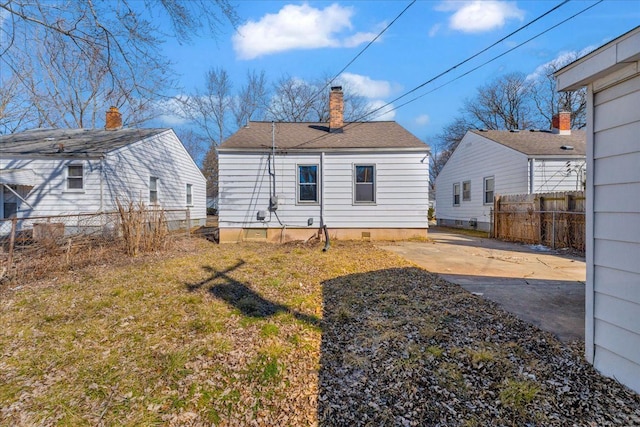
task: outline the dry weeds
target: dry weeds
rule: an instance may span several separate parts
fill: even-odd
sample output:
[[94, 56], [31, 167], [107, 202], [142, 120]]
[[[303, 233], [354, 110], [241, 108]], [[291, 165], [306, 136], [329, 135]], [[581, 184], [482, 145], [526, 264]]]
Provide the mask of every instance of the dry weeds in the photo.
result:
[[640, 399], [613, 381], [602, 378], [581, 360], [580, 353], [486, 302], [370, 244], [335, 242], [326, 254], [318, 244], [248, 244], [219, 246], [194, 238], [168, 253], [145, 255], [135, 260], [114, 257], [115, 262], [66, 272], [37, 283], [4, 285], [0, 300], [0, 424], [24, 426], [141, 425], [423, 425], [632, 425], [640, 422]]

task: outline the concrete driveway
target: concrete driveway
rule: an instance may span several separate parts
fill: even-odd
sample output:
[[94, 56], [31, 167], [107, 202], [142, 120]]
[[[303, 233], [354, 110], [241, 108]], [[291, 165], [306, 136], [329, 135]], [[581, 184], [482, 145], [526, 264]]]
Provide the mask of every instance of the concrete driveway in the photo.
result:
[[451, 282], [460, 285], [469, 291], [482, 296], [497, 303], [520, 318], [554, 334], [563, 341], [584, 339], [584, 309], [586, 266], [583, 258], [570, 256], [542, 248], [453, 233], [433, 227], [429, 231], [429, 242], [399, 242], [392, 245], [380, 246], [384, 249], [394, 252]]

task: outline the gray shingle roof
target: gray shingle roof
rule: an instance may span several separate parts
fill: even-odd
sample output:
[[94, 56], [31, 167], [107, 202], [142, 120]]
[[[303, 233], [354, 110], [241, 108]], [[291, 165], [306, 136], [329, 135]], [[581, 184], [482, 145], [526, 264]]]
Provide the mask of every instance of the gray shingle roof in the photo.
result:
[[[346, 123], [342, 132], [330, 133], [327, 123], [303, 123], [275, 122], [275, 144], [278, 149], [294, 149], [307, 150], [330, 149], [348, 149], [352, 148], [365, 149], [402, 149], [425, 150], [429, 147], [397, 123], [388, 122], [358, 122]], [[228, 149], [266, 149], [272, 146], [272, 122], [249, 122], [249, 124], [227, 139], [220, 147], [221, 151]]]
[[164, 132], [170, 129], [125, 129], [115, 130], [87, 129], [35, 129], [28, 131], [6, 135], [0, 135], [0, 155], [41, 156], [62, 157], [85, 156], [93, 156], [100, 155], [129, 144]]
[[[572, 130], [570, 135], [562, 135], [553, 133], [550, 131], [536, 131], [522, 130], [517, 132], [494, 130], [471, 130], [473, 133], [513, 149], [529, 156], [555, 155], [574, 156], [585, 156], [586, 152], [586, 132], [582, 130]], [[573, 150], [562, 149], [561, 146], [572, 146]]]

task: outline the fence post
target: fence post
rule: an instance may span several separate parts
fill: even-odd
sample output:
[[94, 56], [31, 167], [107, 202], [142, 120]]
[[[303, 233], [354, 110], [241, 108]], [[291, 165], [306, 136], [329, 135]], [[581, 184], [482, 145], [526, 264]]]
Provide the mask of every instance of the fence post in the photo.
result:
[[556, 213], [555, 208], [552, 212], [552, 248], [555, 249], [556, 247], [556, 230], [555, 215]]
[[186, 236], [189, 237], [190, 237], [191, 220], [190, 217], [190, 210], [188, 207], [186, 210], [186, 226], [187, 224], [186, 231]]
[[11, 271], [13, 260], [13, 256], [14, 250], [15, 240], [17, 225], [17, 217], [13, 217], [12, 222], [9, 246], [8, 262], [7, 267], [7, 272]]
[[497, 194], [494, 198], [493, 217], [493, 238], [497, 238], [501, 237], [498, 234], [500, 218], [500, 200], [501, 196]]

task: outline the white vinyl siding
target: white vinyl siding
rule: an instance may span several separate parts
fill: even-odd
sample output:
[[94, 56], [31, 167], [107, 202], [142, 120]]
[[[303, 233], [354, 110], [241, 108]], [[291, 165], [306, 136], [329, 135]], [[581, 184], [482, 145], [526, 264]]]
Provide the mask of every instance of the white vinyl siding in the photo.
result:
[[[161, 202], [164, 209], [184, 209], [184, 189], [187, 182], [193, 184], [193, 207], [190, 212], [192, 220], [206, 220], [206, 182], [199, 169], [172, 131], [168, 131], [153, 137], [133, 143], [108, 153], [101, 159], [74, 160], [66, 159], [29, 159], [4, 157], [0, 158], [0, 169], [32, 169], [40, 182], [27, 195], [26, 200], [33, 208], [21, 202], [18, 207], [17, 216], [23, 218], [36, 216], [67, 215], [81, 213], [112, 212], [116, 210], [116, 197], [122, 203], [143, 201], [148, 204], [149, 190], [149, 176], [156, 176], [161, 180], [163, 195]], [[82, 165], [82, 191], [68, 191], [67, 186], [67, 168], [71, 166]]]
[[569, 191], [580, 191], [584, 190], [584, 181], [586, 177], [586, 161], [583, 159], [534, 159], [534, 172], [533, 193], [539, 193]]
[[[420, 161], [426, 153], [383, 152], [379, 154], [366, 152], [328, 152], [321, 161], [320, 152], [275, 155], [275, 192], [278, 199], [278, 218], [289, 227], [306, 227], [308, 218], [314, 218], [314, 224], [320, 224], [320, 204], [296, 204], [298, 165], [319, 164], [320, 199], [324, 196], [324, 222], [331, 228], [427, 228], [428, 190], [428, 166]], [[268, 154], [225, 151], [221, 151], [219, 158], [220, 205], [219, 218], [220, 227], [264, 227], [265, 223], [255, 220], [257, 211], [267, 210], [272, 183], [268, 173]], [[353, 185], [354, 167], [356, 165], [376, 165], [376, 204], [354, 204]], [[282, 227], [274, 216], [266, 223], [266, 227]]]
[[[468, 132], [441, 171], [436, 180], [436, 218], [452, 222], [457, 221], [466, 225], [471, 218], [477, 218], [479, 228], [488, 230], [492, 206], [484, 203], [483, 190], [483, 180], [489, 175], [493, 175], [495, 179], [495, 194], [528, 193], [528, 160], [526, 155], [489, 140], [474, 133]], [[471, 181], [470, 196], [471, 200], [462, 202], [462, 185], [463, 181]], [[456, 182], [460, 187], [460, 206], [454, 204], [452, 187]]]
[[640, 390], [640, 326], [638, 315], [640, 311], [640, 199], [640, 167], [640, 144], [637, 136], [640, 132], [640, 75], [594, 94], [593, 103], [593, 160], [590, 166], [593, 170], [593, 193], [593, 218], [592, 280], [587, 274], [588, 280], [593, 287], [593, 322], [589, 327], [593, 334], [592, 350], [594, 366], [607, 375], [614, 377], [635, 390]]

